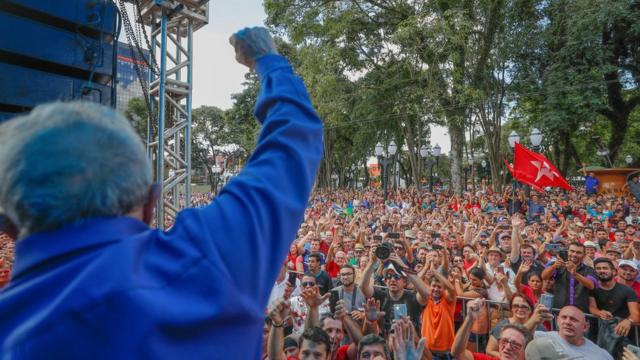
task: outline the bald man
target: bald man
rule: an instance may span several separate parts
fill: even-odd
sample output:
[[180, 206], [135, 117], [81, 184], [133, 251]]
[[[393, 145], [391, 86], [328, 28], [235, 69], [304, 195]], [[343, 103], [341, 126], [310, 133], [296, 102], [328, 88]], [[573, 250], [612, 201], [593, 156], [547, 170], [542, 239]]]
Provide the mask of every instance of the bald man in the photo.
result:
[[589, 324], [583, 312], [579, 308], [569, 305], [562, 308], [557, 319], [559, 330], [550, 332], [536, 331], [535, 338], [550, 338], [556, 343], [561, 345], [565, 354], [566, 354], [572, 359], [592, 359], [613, 360], [612, 356], [594, 343], [584, 337], [585, 332], [589, 329]]

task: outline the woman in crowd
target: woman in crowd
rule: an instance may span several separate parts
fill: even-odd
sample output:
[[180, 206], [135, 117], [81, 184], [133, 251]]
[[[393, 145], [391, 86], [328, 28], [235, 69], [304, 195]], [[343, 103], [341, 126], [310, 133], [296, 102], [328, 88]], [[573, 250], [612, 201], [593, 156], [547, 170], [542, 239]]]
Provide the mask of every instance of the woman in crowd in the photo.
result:
[[[510, 303], [510, 308], [512, 316], [501, 321], [491, 330], [486, 350], [487, 355], [497, 357], [499, 357], [498, 346], [499, 335], [503, 327], [508, 324], [518, 324], [524, 326], [531, 317], [534, 310], [534, 305], [523, 293], [516, 293]], [[539, 324], [535, 329], [535, 331], [545, 331], [546, 329]]]

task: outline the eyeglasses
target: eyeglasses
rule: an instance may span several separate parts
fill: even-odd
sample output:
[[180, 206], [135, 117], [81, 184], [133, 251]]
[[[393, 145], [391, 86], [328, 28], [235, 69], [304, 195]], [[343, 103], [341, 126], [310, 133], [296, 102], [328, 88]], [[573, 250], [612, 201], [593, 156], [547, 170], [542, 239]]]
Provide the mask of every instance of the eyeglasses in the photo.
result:
[[520, 343], [506, 338], [500, 338], [499, 341], [499, 345], [502, 346], [510, 345], [512, 349], [517, 351], [522, 349], [523, 348], [523, 344]]
[[398, 274], [386, 274], [385, 277], [386, 280], [392, 279], [392, 278], [396, 280], [398, 280], [402, 278], [402, 276]]
[[302, 287], [312, 287], [316, 285], [316, 283], [314, 282], [303, 282], [301, 283]]
[[355, 274], [351, 273], [341, 273], [340, 276], [345, 277], [349, 276], [353, 276]]
[[394, 250], [404, 250], [404, 247], [400, 246], [394, 246]]
[[463, 262], [463, 260], [461, 259], [454, 259], [453, 262]]
[[525, 304], [518, 304], [514, 303], [513, 305], [512, 303], [512, 308], [517, 309], [522, 309], [531, 310], [531, 307], [529, 305]]

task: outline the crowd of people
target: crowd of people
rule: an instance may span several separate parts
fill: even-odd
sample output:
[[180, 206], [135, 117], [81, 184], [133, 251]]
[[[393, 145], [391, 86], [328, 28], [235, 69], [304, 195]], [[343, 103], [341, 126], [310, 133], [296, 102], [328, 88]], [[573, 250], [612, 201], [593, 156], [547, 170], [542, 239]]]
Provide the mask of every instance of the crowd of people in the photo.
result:
[[523, 189], [495, 192], [488, 186], [477, 192], [454, 195], [438, 191], [431, 193], [413, 188], [396, 191], [385, 201], [380, 189], [315, 191], [310, 201], [296, 239], [292, 244], [270, 297], [264, 336], [264, 356], [269, 359], [314, 358], [303, 354], [315, 340], [311, 329], [318, 325], [329, 337], [320, 359], [346, 359], [390, 358], [401, 359], [637, 359], [632, 351], [638, 340], [636, 324], [640, 321], [640, 284], [637, 280], [640, 267], [640, 202], [632, 196], [600, 195], [579, 191], [528, 192]]

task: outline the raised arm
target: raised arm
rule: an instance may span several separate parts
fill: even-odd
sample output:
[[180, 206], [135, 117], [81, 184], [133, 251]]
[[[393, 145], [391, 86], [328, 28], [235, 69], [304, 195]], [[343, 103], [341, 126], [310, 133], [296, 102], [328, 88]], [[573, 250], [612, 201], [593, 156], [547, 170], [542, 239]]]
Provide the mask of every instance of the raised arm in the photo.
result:
[[463, 323], [456, 334], [453, 344], [451, 348], [452, 357], [458, 360], [473, 360], [473, 355], [470, 351], [466, 349], [471, 332], [471, 328], [481, 309], [484, 304], [484, 300], [480, 299], [476, 299], [467, 303], [467, 315]]
[[375, 254], [375, 249], [371, 247], [370, 259], [367, 265], [361, 278], [361, 282], [359, 285], [362, 291], [366, 298], [372, 297], [374, 293], [374, 289], [371, 280], [375, 266], [379, 262]]
[[[205, 258], [215, 269], [214, 273], [233, 280], [230, 296], [244, 296], [264, 308], [278, 270], [272, 266], [280, 262], [294, 238], [301, 222], [318, 169], [323, 152], [323, 125], [312, 105], [302, 80], [294, 74], [291, 66], [285, 58], [277, 54], [273, 41], [265, 28], [244, 29], [232, 37], [231, 42], [236, 50], [236, 58], [242, 63], [255, 68], [260, 80], [260, 93], [257, 99], [255, 113], [263, 127], [255, 149], [244, 169], [224, 187], [211, 205], [201, 209], [189, 209], [184, 211], [197, 215], [181, 222], [180, 216], [171, 232], [185, 236], [195, 242]], [[249, 252], [254, 255], [246, 257]]]
[[267, 347], [267, 351], [269, 359], [274, 360], [285, 360], [285, 355], [283, 351], [284, 343], [284, 324], [288, 317], [290, 312], [290, 306], [288, 302], [283, 299], [275, 304], [269, 313], [269, 317], [272, 325], [269, 335]]

